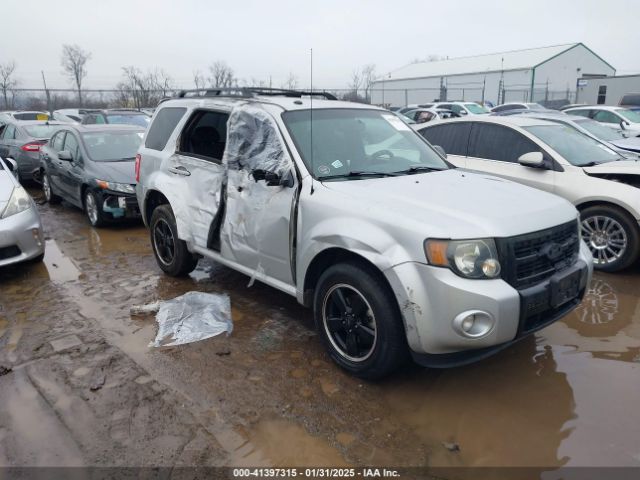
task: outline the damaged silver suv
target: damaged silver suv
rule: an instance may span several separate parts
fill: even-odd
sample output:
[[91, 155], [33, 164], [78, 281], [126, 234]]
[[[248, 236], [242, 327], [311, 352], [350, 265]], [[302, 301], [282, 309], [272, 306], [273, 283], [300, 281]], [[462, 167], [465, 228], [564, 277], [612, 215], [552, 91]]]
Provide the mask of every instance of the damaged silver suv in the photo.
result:
[[436, 367], [460, 365], [486, 357], [566, 315], [579, 304], [592, 275], [592, 256], [580, 237], [577, 210], [565, 199], [505, 180], [455, 169], [438, 151], [392, 113], [372, 106], [342, 102], [303, 92], [243, 89], [184, 92], [158, 106], [137, 158], [137, 195], [159, 267], [170, 275], [182, 275], [194, 270], [198, 257], [207, 257], [296, 297], [303, 304], [313, 308], [317, 328], [333, 359], [347, 371], [364, 378], [379, 378], [399, 367], [410, 355], [421, 365]]

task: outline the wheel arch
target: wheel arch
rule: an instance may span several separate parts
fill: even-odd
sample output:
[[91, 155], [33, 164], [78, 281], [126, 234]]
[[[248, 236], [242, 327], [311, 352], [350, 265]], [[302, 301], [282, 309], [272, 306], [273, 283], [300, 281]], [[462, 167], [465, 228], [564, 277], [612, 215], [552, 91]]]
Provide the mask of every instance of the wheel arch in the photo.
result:
[[142, 209], [143, 219], [145, 224], [149, 225], [153, 211], [159, 206], [167, 204], [171, 206], [171, 205], [167, 197], [158, 190], [153, 189], [148, 191], [146, 195], [144, 200], [144, 204]]
[[593, 207], [605, 207], [612, 208], [618, 210], [632, 219], [635, 220], [636, 224], [638, 223], [637, 220], [630, 210], [624, 206], [617, 203], [605, 200], [589, 200], [575, 205], [579, 212], [581, 212], [588, 208]]

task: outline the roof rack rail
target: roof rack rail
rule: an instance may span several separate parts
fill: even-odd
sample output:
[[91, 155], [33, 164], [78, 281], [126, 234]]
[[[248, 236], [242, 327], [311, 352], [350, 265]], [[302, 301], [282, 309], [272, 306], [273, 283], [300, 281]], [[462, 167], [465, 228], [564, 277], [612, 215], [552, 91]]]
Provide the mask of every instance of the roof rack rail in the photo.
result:
[[[222, 88], [214, 88], [183, 90], [179, 91], [174, 98], [199, 97], [230, 97], [251, 98], [257, 96], [282, 96], [294, 98], [300, 98], [304, 96], [321, 96], [328, 100], [338, 100], [333, 94], [325, 91], [304, 91], [274, 88], [260, 87], [224, 87]], [[161, 100], [164, 101], [169, 98]]]

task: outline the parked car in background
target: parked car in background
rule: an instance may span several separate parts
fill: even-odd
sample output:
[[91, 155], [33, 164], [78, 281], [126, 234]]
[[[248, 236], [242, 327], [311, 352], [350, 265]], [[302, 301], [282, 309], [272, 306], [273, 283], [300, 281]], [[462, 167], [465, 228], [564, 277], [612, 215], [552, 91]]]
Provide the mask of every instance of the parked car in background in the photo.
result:
[[11, 158], [17, 162], [18, 166], [19, 180], [21, 181], [34, 179], [33, 172], [38, 169], [40, 149], [47, 143], [49, 139], [63, 124], [59, 122], [27, 120], [22, 121], [13, 119], [15, 120], [8, 120], [4, 125], [0, 126], [0, 157], [7, 158]]
[[0, 157], [0, 267], [24, 261], [40, 261], [44, 258], [45, 244], [40, 216], [34, 202], [28, 193], [18, 182], [13, 173], [17, 166], [13, 160], [4, 160]]
[[413, 125], [417, 123], [416, 121], [409, 117], [403, 114], [402, 114], [395, 111], [391, 113], [393, 113], [399, 118], [406, 123], [410, 125]]
[[596, 105], [597, 106], [577, 107], [568, 109], [563, 112], [590, 118], [608, 127], [615, 129], [622, 129], [630, 136], [640, 136], [640, 112], [633, 111], [628, 109], [614, 106]]
[[632, 93], [628, 94], [624, 94], [619, 103], [619, 106], [625, 108], [635, 111], [640, 111], [640, 93]]
[[452, 118], [456, 118], [460, 116], [456, 113], [450, 110], [443, 109], [437, 108], [419, 108], [406, 112], [404, 115], [411, 119], [416, 123], [420, 124], [443, 119]]
[[[432, 146], [392, 113], [369, 105], [318, 99], [311, 103], [307, 92], [279, 96], [253, 89], [219, 90], [214, 98], [177, 98], [161, 103], [139, 151], [137, 196], [158, 266], [170, 276], [184, 275], [195, 269], [199, 256], [207, 257], [296, 297], [300, 303], [313, 308], [318, 332], [334, 361], [352, 374], [376, 379], [398, 369], [410, 355], [421, 365], [446, 367], [468, 363], [496, 352], [563, 316], [579, 304], [590, 278], [593, 258], [579, 238], [578, 211], [565, 199], [513, 183], [452, 168]], [[539, 247], [550, 254], [538, 257]]]
[[517, 102], [507, 102], [492, 108], [489, 112], [495, 113], [504, 112], [510, 110], [547, 110], [545, 107], [537, 103]]
[[447, 153], [448, 160], [457, 166], [498, 176], [559, 195], [571, 201], [580, 211], [583, 237], [592, 252], [596, 268], [606, 271], [617, 271], [632, 265], [640, 256], [640, 162], [626, 159], [600, 142], [570, 126], [525, 116], [496, 117], [487, 116], [453, 120], [431, 126], [427, 125], [419, 130], [430, 143], [441, 146]]
[[88, 113], [83, 116], [82, 121], [82, 125], [101, 124], [135, 125], [145, 128], [148, 126], [150, 120], [150, 116], [140, 111], [129, 109], [109, 109], [107, 110], [98, 111]]
[[56, 110], [52, 112], [52, 118], [55, 120], [70, 123], [76, 122], [81, 123], [84, 116], [89, 113], [100, 112], [100, 110], [96, 109], [68, 108], [70, 109], [62, 109]]
[[489, 110], [483, 106], [477, 103], [473, 102], [456, 101], [454, 102], [437, 102], [433, 104], [432, 108], [436, 108], [449, 110], [454, 112], [460, 116], [471, 115], [477, 115], [488, 114]]
[[624, 156], [631, 156], [637, 159], [640, 152], [640, 138], [636, 137], [627, 137], [622, 130], [616, 130], [605, 126], [594, 120], [580, 116], [556, 112], [549, 112], [529, 111], [528, 117], [552, 121], [571, 126], [595, 139], [605, 143], [606, 145]]
[[0, 125], [12, 120], [28, 121], [33, 120], [43, 120], [41, 121], [49, 120], [50, 118], [48, 113], [43, 111], [4, 111], [0, 113]]
[[41, 151], [40, 174], [45, 198], [52, 205], [64, 200], [84, 210], [92, 226], [101, 227], [113, 220], [139, 218], [140, 213], [135, 196], [135, 156], [145, 129], [136, 126], [122, 125], [75, 125], [67, 124], [56, 133]]
[[587, 104], [583, 103], [579, 103], [581, 104], [567, 104], [562, 106], [557, 109], [559, 111], [564, 111], [571, 108], [582, 107], [587, 106]]

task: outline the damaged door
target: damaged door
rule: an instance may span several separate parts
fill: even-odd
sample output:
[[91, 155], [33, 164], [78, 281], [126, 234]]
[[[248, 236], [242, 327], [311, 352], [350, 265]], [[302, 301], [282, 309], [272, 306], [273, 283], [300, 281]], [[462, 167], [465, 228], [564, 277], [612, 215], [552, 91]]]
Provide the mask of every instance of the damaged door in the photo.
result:
[[195, 110], [187, 122], [178, 143], [178, 151], [169, 159], [170, 165], [168, 170], [182, 186], [180, 194], [184, 199], [179, 203], [185, 209], [174, 212], [190, 227], [190, 240], [200, 247], [206, 247], [210, 227], [219, 209], [223, 192], [222, 188], [225, 176], [222, 161], [226, 139], [226, 126], [229, 116], [226, 111]]
[[258, 277], [265, 275], [290, 285], [293, 281], [291, 262], [291, 238], [290, 229], [295, 193], [295, 178], [293, 164], [274, 118], [259, 105], [247, 104], [235, 108], [230, 115], [228, 126], [229, 132], [224, 162], [228, 169], [226, 207], [220, 236], [222, 256], [256, 271]]

